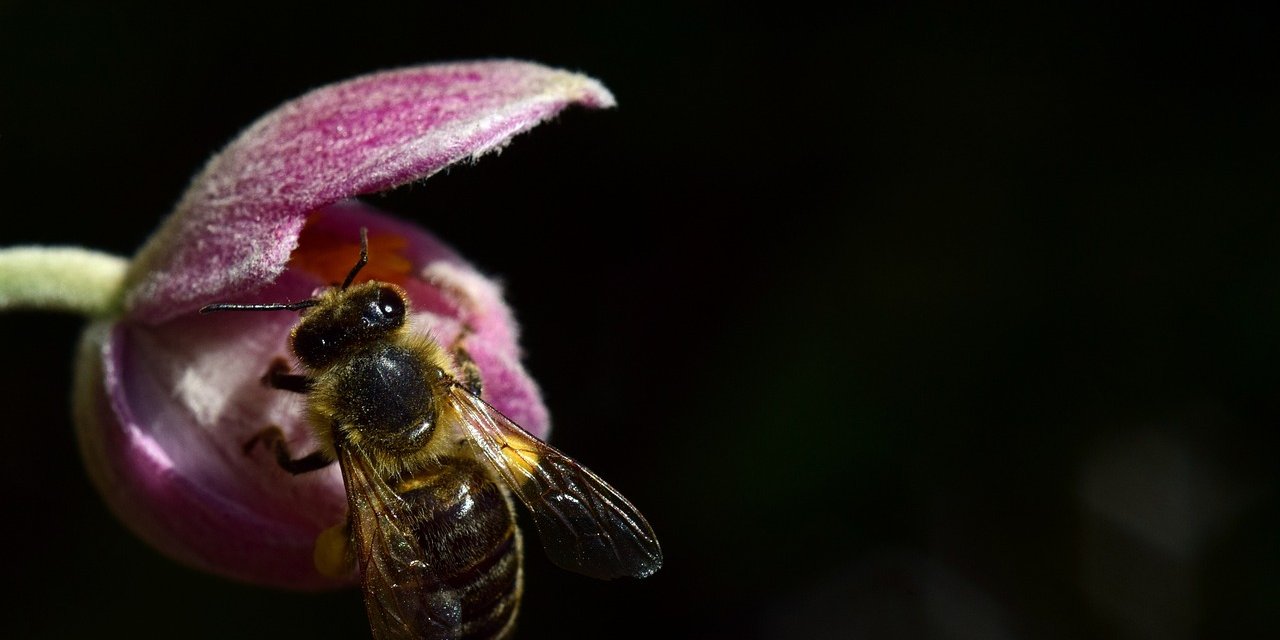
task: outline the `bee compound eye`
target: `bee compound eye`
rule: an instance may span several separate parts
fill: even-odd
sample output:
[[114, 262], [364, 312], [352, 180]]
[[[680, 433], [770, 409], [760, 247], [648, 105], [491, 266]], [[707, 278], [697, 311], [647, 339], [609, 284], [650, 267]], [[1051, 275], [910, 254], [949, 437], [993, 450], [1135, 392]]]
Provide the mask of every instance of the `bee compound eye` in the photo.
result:
[[384, 287], [377, 290], [373, 297], [367, 302], [362, 315], [365, 323], [372, 327], [391, 328], [398, 327], [403, 321], [406, 309], [406, 304], [401, 294], [393, 288]]
[[382, 314], [386, 318], [390, 320], [402, 318], [405, 312], [405, 302], [401, 294], [393, 289], [387, 288], [383, 288], [379, 290], [377, 298], [377, 303]]

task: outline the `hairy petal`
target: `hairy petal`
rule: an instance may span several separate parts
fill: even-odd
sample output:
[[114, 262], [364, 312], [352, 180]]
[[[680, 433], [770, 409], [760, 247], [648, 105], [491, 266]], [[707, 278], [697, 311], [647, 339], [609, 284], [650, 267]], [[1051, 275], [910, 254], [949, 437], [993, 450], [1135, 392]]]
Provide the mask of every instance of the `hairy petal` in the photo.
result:
[[259, 120], [209, 163], [194, 180], [173, 214], [141, 250], [127, 276], [126, 315], [131, 319], [154, 324], [188, 312], [206, 302], [261, 288], [283, 272], [308, 212], [356, 195], [379, 191], [429, 176], [453, 163], [474, 158], [504, 145], [513, 137], [575, 104], [597, 107], [613, 106], [613, 96], [595, 80], [570, 72], [519, 61], [497, 60], [415, 67], [374, 74], [324, 87], [286, 104]]

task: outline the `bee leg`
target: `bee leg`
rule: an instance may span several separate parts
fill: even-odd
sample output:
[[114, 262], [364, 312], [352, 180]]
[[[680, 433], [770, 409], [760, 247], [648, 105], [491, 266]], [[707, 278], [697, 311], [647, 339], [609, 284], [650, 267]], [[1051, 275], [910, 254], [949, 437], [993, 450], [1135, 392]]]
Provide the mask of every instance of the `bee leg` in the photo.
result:
[[285, 442], [283, 433], [278, 426], [268, 426], [254, 436], [243, 445], [243, 450], [246, 455], [250, 453], [254, 447], [260, 443], [266, 448], [273, 452], [280, 467], [294, 475], [305, 473], [323, 468], [333, 463], [319, 450], [300, 458], [292, 458]]
[[288, 373], [289, 365], [282, 358], [278, 358], [273, 361], [268, 370], [261, 378], [263, 384], [272, 388], [300, 393], [306, 393], [310, 391], [313, 385], [313, 381], [309, 376]]
[[465, 339], [473, 332], [470, 326], [465, 326], [451, 346], [455, 361], [459, 367], [464, 387], [475, 397], [481, 397], [483, 384], [480, 369], [464, 346]]

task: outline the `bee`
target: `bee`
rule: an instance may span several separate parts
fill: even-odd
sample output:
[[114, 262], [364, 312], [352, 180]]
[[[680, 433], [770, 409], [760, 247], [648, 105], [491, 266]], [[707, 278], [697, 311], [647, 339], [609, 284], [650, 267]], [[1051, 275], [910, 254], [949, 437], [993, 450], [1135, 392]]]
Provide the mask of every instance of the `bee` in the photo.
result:
[[272, 450], [280, 466], [296, 475], [339, 463], [348, 503], [347, 521], [319, 536], [316, 553], [318, 567], [325, 557], [355, 558], [374, 639], [502, 639], [511, 637], [522, 593], [522, 540], [511, 494], [529, 509], [545, 551], [557, 566], [599, 579], [650, 576], [663, 564], [660, 546], [650, 525], [630, 502], [590, 470], [527, 432], [482, 399], [479, 371], [460, 346], [451, 353], [430, 337], [408, 331], [410, 308], [406, 292], [397, 285], [374, 280], [352, 284], [369, 259], [367, 230], [361, 229], [360, 257], [341, 284], [299, 302], [260, 304], [219, 303], [206, 306], [200, 312], [280, 310], [300, 311], [301, 318], [291, 331], [289, 347], [304, 371], [292, 374], [282, 359], [271, 367], [263, 381], [275, 388], [304, 394], [306, 416], [320, 449], [299, 459], [290, 455], [279, 427], [267, 427], [245, 445], [246, 453], [258, 444]]

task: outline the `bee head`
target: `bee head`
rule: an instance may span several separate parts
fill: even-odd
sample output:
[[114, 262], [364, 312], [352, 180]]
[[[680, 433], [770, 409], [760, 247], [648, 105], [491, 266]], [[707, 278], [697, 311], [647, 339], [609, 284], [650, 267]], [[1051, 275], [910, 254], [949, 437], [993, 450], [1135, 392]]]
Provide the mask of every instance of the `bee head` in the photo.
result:
[[346, 357], [356, 354], [364, 347], [390, 338], [403, 327], [408, 311], [407, 292], [395, 285], [375, 280], [352, 286], [355, 278], [368, 262], [368, 231], [363, 227], [360, 231], [360, 256], [341, 285], [327, 291], [317, 297], [295, 302], [258, 304], [216, 303], [202, 307], [201, 313], [238, 310], [250, 311], [290, 310], [303, 312], [302, 320], [293, 329], [290, 339], [292, 350], [302, 364], [312, 370], [323, 369]]
[[302, 364], [312, 370], [325, 368], [349, 355], [353, 355], [362, 348], [389, 339], [404, 326], [408, 308], [405, 292], [399, 286], [377, 281], [369, 281], [353, 287], [329, 290], [318, 299], [318, 303], [305, 311], [302, 319], [292, 332], [291, 345], [294, 353]]

